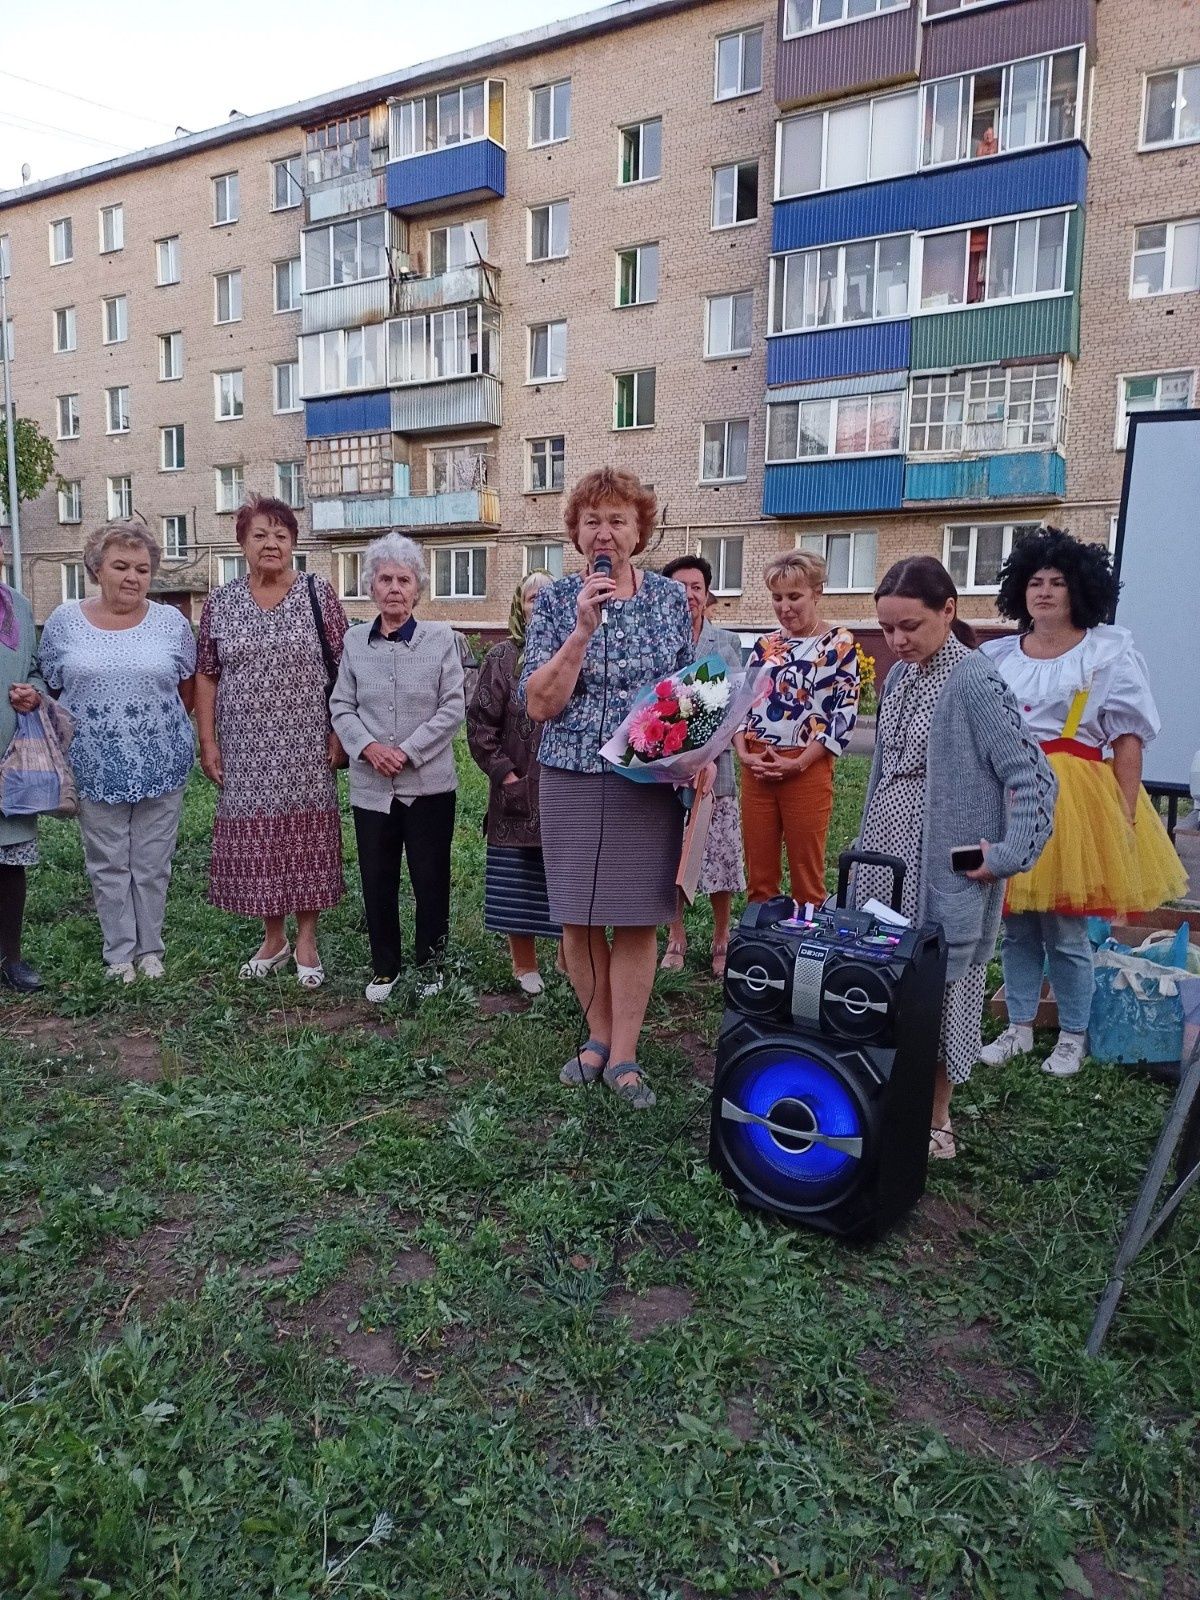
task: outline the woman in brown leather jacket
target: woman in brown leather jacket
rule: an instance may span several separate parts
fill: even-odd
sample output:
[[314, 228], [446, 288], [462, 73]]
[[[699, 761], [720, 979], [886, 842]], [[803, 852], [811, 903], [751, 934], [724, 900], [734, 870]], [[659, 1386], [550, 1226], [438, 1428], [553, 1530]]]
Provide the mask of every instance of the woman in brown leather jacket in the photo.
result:
[[526, 627], [540, 590], [553, 581], [549, 572], [532, 571], [516, 589], [509, 618], [509, 638], [491, 649], [484, 659], [466, 715], [468, 742], [472, 757], [491, 782], [486, 820], [487, 852], [485, 896], [485, 927], [507, 935], [514, 973], [522, 990], [531, 996], [542, 992], [544, 985], [537, 966], [535, 937], [561, 938], [561, 929], [551, 921], [540, 837], [538, 749], [542, 728], [528, 717], [515, 692], [522, 669]]

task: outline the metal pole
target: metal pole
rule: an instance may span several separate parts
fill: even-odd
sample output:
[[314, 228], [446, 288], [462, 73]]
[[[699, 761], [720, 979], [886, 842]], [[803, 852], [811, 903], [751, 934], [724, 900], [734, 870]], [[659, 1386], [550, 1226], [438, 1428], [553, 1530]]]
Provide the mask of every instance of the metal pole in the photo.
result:
[[16, 592], [23, 593], [19, 503], [17, 486], [15, 425], [9, 352], [6, 283], [7, 275], [0, 271], [0, 351], [2, 355], [4, 386], [8, 498], [11, 529], [11, 546], [13, 573], [13, 587]]

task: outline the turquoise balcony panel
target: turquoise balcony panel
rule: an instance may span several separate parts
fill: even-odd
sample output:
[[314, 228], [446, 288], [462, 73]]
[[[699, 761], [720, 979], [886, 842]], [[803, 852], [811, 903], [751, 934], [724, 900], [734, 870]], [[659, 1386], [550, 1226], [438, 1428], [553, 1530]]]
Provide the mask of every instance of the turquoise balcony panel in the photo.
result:
[[904, 485], [904, 458], [899, 455], [767, 465], [764, 470], [763, 512], [764, 516], [787, 517], [865, 513], [900, 509]]
[[387, 202], [390, 209], [410, 214], [435, 211], [457, 205], [502, 198], [506, 191], [506, 153], [503, 147], [488, 138], [469, 142], [390, 162], [387, 169]]
[[313, 500], [310, 507], [314, 533], [334, 534], [390, 528], [425, 529], [484, 527], [499, 526], [499, 495], [494, 489], [482, 488], [427, 495], [360, 496]]
[[909, 503], [958, 501], [974, 503], [1020, 500], [1062, 499], [1066, 491], [1065, 459], [1056, 451], [1021, 451], [964, 459], [929, 461], [909, 461], [904, 477], [904, 500]]

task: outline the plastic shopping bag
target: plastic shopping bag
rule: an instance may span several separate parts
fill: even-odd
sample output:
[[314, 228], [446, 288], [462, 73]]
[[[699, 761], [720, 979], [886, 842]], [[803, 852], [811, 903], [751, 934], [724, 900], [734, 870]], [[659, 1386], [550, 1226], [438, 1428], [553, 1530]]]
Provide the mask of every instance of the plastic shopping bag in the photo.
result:
[[1099, 1061], [1128, 1063], [1178, 1063], [1182, 1055], [1183, 1013], [1179, 982], [1186, 975], [1188, 960], [1188, 929], [1185, 925], [1167, 940], [1153, 936], [1142, 949], [1134, 950], [1109, 938], [1095, 954], [1095, 988], [1088, 1033], [1090, 1054]]
[[0, 813], [11, 817], [44, 814], [72, 817], [78, 814], [78, 796], [73, 776], [64, 751], [74, 732], [72, 719], [65, 709], [52, 702], [44, 703], [37, 711], [18, 714], [13, 738], [0, 760]]

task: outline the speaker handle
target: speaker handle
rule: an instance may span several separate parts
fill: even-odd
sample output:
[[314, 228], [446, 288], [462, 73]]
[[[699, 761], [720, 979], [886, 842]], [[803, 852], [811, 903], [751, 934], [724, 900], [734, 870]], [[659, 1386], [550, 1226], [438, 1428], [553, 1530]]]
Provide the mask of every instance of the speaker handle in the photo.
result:
[[892, 873], [892, 885], [891, 906], [896, 911], [900, 910], [903, 884], [906, 871], [906, 863], [897, 856], [881, 852], [848, 850], [840, 854], [837, 889], [837, 904], [839, 908], [846, 908], [850, 872], [853, 865], [862, 864], [889, 868]]

